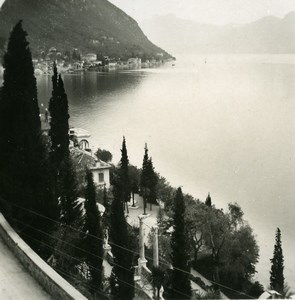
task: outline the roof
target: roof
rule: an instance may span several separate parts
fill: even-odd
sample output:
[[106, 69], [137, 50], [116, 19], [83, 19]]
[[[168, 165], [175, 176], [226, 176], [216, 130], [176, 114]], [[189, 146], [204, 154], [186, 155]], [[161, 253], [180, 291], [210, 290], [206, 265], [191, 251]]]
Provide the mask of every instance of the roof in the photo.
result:
[[75, 160], [79, 168], [85, 169], [86, 167], [92, 170], [106, 169], [110, 169], [111, 167], [111, 165], [103, 161], [98, 159], [89, 152], [77, 148], [73, 148], [71, 151], [72, 158]]

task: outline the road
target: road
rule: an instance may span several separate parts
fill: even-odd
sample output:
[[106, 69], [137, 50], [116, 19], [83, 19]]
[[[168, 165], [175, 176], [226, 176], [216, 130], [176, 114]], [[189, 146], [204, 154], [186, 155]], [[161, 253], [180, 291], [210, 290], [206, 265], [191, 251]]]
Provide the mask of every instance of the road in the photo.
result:
[[0, 237], [0, 300], [47, 300], [52, 299], [32, 277], [27, 273], [25, 269], [22, 265], [17, 259], [10, 251]]

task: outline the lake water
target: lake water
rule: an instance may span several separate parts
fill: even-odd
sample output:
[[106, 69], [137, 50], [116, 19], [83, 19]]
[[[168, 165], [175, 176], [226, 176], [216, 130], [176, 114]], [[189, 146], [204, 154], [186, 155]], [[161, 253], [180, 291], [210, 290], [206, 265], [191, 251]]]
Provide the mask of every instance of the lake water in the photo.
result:
[[[285, 260], [285, 276], [288, 283], [295, 289], [295, 244], [294, 240], [295, 220], [295, 57], [291, 55], [216, 55], [179, 58], [174, 67], [169, 63], [164, 68], [116, 73], [87, 73], [80, 75], [64, 75], [65, 86], [69, 100], [72, 125], [89, 130], [92, 135], [92, 145], [110, 150], [114, 156], [114, 162], [119, 161], [122, 136], [126, 136], [128, 152], [131, 163], [141, 166], [146, 141], [156, 169], [175, 186], [182, 186], [184, 191], [204, 200], [210, 191], [213, 203], [218, 207], [225, 207], [230, 202], [237, 202], [241, 205], [247, 219], [257, 235], [261, 256], [258, 266], [258, 278], [264, 285], [269, 283], [270, 260], [273, 252], [276, 226], [281, 228]], [[41, 76], [38, 80], [40, 102], [47, 103], [51, 92], [51, 77]]]

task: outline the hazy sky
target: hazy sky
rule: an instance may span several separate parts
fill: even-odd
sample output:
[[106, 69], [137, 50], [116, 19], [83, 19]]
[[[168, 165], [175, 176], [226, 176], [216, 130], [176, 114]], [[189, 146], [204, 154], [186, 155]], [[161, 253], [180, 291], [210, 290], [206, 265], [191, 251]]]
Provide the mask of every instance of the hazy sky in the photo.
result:
[[[291, 11], [295, 11], [295, 0], [109, 0], [138, 21], [140, 21], [151, 18], [154, 15], [159, 15], [174, 14], [179, 17], [187, 19], [192, 19], [202, 23], [220, 24], [231, 23], [245, 23], [253, 21], [267, 15], [272, 15], [281, 17]], [[0, 4], [1, 6], [4, 0], [0, 0]]]
[[221, 24], [230, 23], [245, 23], [253, 21], [267, 15], [272, 15], [281, 17], [291, 11], [295, 11], [295, 0], [109, 0], [122, 9], [138, 21], [144, 20], [156, 15], [174, 14], [178, 17], [195, 20], [201, 23]]

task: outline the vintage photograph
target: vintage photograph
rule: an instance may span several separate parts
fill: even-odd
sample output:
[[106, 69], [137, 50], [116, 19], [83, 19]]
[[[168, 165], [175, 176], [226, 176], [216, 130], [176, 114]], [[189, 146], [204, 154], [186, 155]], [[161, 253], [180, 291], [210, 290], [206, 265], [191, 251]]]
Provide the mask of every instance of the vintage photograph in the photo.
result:
[[295, 0], [0, 0], [0, 300], [90, 300], [275, 299], [295, 299], [295, 104]]

